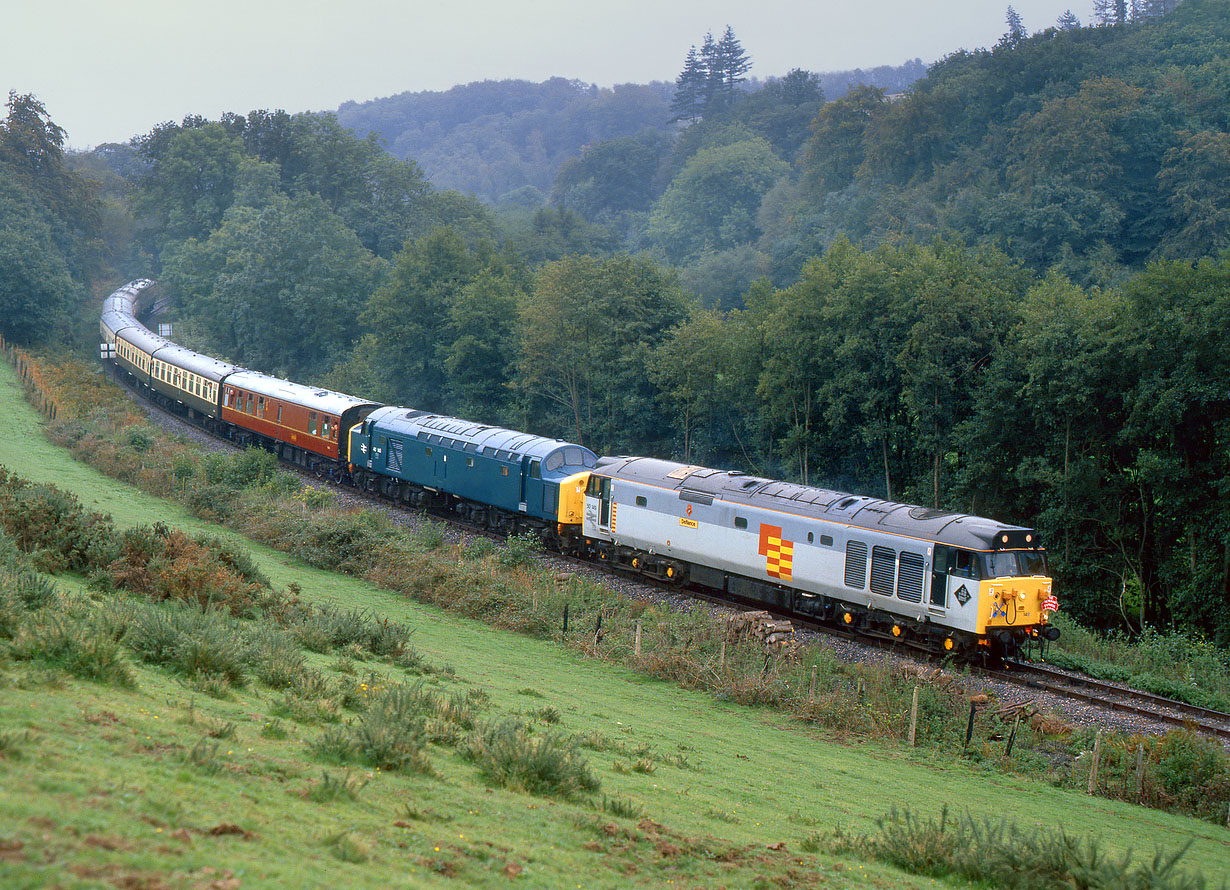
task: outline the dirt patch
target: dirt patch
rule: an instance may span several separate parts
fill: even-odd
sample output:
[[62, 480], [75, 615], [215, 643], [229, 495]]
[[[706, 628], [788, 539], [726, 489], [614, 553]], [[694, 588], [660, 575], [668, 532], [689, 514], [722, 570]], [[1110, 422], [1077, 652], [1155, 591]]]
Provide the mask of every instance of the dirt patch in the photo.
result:
[[96, 834], [89, 834], [82, 840], [86, 845], [99, 849], [112, 851], [119, 850], [128, 851], [134, 849], [134, 845], [129, 841], [120, 837]]
[[76, 876], [84, 880], [104, 881], [121, 890], [172, 890], [172, 886], [163, 874], [157, 872], [128, 870], [114, 865], [96, 866], [81, 864], [70, 864], [67, 869]]
[[219, 870], [208, 866], [190, 874], [190, 878], [194, 880], [191, 890], [239, 890], [241, 883], [231, 870]]
[[236, 824], [224, 822], [217, 825], [209, 829], [206, 833], [211, 836], [239, 836], [246, 841], [254, 838], [255, 834], [244, 829]]
[[16, 838], [7, 839], [0, 838], [0, 862], [16, 862], [25, 861], [26, 857], [24, 850], [24, 843]]
[[108, 726], [112, 726], [121, 722], [114, 713], [105, 710], [97, 712], [83, 712], [82, 717], [85, 722], [93, 725]]

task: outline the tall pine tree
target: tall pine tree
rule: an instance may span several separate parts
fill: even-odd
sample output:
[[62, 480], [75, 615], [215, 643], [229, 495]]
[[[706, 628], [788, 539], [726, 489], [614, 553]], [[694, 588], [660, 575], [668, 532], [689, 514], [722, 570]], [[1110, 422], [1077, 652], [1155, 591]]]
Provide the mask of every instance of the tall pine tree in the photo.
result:
[[674, 114], [672, 121], [688, 120], [694, 122], [703, 111], [706, 92], [707, 73], [694, 44], [689, 50], [685, 59], [685, 67], [676, 79], [676, 91], [672, 100], [671, 110]]
[[1128, 7], [1127, 0], [1093, 0], [1093, 7], [1094, 15], [1100, 25], [1104, 26], [1125, 24], [1128, 18]]
[[1076, 30], [1081, 27], [1081, 23], [1078, 17], [1069, 9], [1057, 18], [1056, 25], [1059, 30], [1064, 31]]
[[736, 37], [731, 26], [727, 25], [724, 33], [718, 44], [718, 54], [722, 61], [722, 81], [728, 96], [733, 96], [738, 85], [746, 81], [745, 75], [752, 68], [752, 63]]
[[1006, 15], [1007, 31], [1001, 40], [1001, 45], [1016, 46], [1028, 36], [1020, 15], [1012, 5], [1008, 5]]

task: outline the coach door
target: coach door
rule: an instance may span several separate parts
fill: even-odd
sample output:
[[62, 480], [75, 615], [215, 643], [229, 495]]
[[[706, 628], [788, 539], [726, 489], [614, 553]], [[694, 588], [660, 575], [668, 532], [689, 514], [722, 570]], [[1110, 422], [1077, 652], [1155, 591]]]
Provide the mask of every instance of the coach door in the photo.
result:
[[611, 479], [591, 473], [586, 491], [586, 522], [592, 522], [602, 532], [609, 532], [611, 512]]
[[946, 607], [948, 589], [951, 552], [947, 547], [937, 545], [934, 549], [933, 568], [929, 601], [931, 607], [942, 609]]

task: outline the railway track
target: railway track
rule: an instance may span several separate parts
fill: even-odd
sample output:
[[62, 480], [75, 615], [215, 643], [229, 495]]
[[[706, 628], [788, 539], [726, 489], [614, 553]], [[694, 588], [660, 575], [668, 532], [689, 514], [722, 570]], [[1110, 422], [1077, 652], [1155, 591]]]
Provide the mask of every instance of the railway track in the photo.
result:
[[[978, 669], [977, 674], [1011, 685], [1043, 691], [1120, 713], [1143, 717], [1175, 726], [1190, 727], [1230, 745], [1230, 715], [1147, 692], [1124, 687], [1087, 677], [1074, 676], [1041, 664], [1015, 661], [1008, 670]], [[670, 584], [607, 564], [590, 562], [552, 552], [552, 558], [626, 581], [632, 581], [668, 594], [682, 595], [723, 607], [766, 609], [763, 604], [740, 603], [716, 597], [702, 589]], [[852, 642], [934, 660], [936, 654], [922, 647], [912, 647], [905, 641], [858, 634], [788, 614], [779, 614], [801, 629]], [[380, 506], [409, 510], [375, 493], [336, 484], [291, 463], [282, 462], [283, 466], [314, 482], [342, 488], [350, 495]], [[206, 432], [198, 425], [146, 399], [121, 376], [116, 374], [115, 379], [152, 411], [186, 424], [217, 441], [238, 447], [227, 438]], [[432, 511], [413, 510], [433, 518], [448, 522], [468, 534], [500, 539], [499, 535], [455, 516]]]
[[1045, 665], [1019, 662], [1011, 664], [1011, 670], [996, 671], [988, 670], [981, 672], [998, 680], [1087, 702], [1109, 710], [1142, 716], [1178, 727], [1187, 727], [1216, 738], [1224, 744], [1230, 744], [1230, 714], [1221, 712], [1147, 692], [1083, 676], [1072, 675]]

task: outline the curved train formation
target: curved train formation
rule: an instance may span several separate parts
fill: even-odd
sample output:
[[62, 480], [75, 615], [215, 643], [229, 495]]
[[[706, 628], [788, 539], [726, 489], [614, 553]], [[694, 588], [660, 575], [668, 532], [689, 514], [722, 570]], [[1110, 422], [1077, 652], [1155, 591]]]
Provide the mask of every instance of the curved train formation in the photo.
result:
[[673, 584], [699, 585], [719, 596], [965, 657], [1014, 655], [1028, 640], [1058, 638], [1049, 616], [1058, 609], [1042, 543], [1035, 530], [972, 516], [646, 457], [601, 457], [579, 445], [403, 407], [390, 406], [265, 375], [188, 350], [148, 330], [137, 318], [153, 284], [144, 278], [119, 288], [105, 300], [101, 317], [102, 355], [158, 402], [243, 445], [269, 449], [286, 461], [407, 505], [455, 513], [473, 523], [509, 533], [534, 531], [552, 548]]

